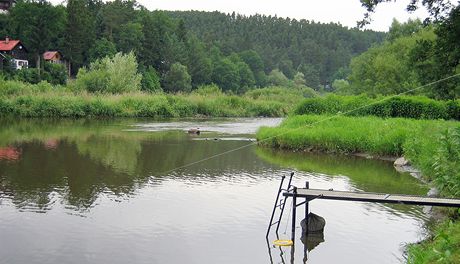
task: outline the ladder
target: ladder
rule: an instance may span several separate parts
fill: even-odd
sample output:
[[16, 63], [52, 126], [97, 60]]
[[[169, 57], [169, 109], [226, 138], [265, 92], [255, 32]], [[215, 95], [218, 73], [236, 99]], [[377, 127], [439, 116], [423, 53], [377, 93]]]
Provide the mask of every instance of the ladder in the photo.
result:
[[[278, 232], [281, 221], [285, 207], [286, 203], [286, 201], [288, 197], [285, 197], [280, 199], [280, 196], [283, 191], [287, 192], [291, 192], [291, 187], [293, 187], [291, 184], [293, 176], [294, 176], [294, 172], [291, 172], [289, 178], [289, 182], [288, 180], [287, 188], [283, 188], [283, 186], [286, 176], [282, 176], [276, 199], [274, 205], [269, 225], [267, 231], [266, 236], [267, 240], [272, 226], [276, 225], [276, 233], [278, 236]], [[277, 211], [279, 212], [278, 219], [277, 221], [273, 222], [275, 220], [275, 216]]]

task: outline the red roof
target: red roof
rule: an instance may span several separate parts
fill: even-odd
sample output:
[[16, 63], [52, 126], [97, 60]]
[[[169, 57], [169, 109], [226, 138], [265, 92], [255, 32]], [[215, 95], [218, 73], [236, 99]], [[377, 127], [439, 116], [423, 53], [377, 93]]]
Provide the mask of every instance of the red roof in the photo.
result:
[[1, 40], [0, 43], [0, 51], [10, 51], [14, 49], [20, 42], [19, 40], [9, 40], [7, 43], [6, 40]]
[[57, 51], [48, 51], [44, 53], [43, 56], [45, 60], [50, 60], [54, 58], [59, 52]]

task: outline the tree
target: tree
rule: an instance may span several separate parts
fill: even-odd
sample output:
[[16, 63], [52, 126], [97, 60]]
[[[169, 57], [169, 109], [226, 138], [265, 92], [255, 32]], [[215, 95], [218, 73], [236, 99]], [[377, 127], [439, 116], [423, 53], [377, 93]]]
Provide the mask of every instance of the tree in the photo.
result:
[[135, 22], [128, 22], [128, 23], [121, 25], [119, 29], [114, 38], [117, 46], [118, 50], [124, 53], [133, 52], [138, 55], [142, 48], [142, 44], [144, 40], [143, 28], [142, 24]]
[[191, 82], [191, 77], [187, 71], [187, 67], [179, 63], [175, 63], [173, 64], [172, 64], [171, 68], [167, 74], [166, 74], [164, 82], [165, 82], [165, 86], [166, 91], [171, 92], [190, 92], [192, 87]]
[[240, 78], [238, 68], [229, 58], [224, 58], [214, 62], [214, 64], [212, 77], [212, 81], [220, 87], [224, 91], [232, 91], [237, 92], [240, 87]]
[[304, 74], [300, 72], [297, 72], [294, 77], [294, 82], [297, 86], [306, 85], [305, 78]]
[[132, 53], [126, 54], [118, 53], [113, 57], [106, 57], [91, 63], [88, 69], [83, 67], [78, 73], [76, 82], [76, 86], [81, 89], [85, 89], [91, 92], [113, 93], [115, 94], [136, 91], [140, 90], [142, 77], [138, 72], [138, 66], [135, 55]]
[[68, 0], [67, 5], [67, 21], [65, 37], [64, 55], [70, 60], [72, 74], [77, 74], [78, 69], [90, 61], [88, 58], [94, 59], [96, 57], [93, 52], [93, 56], [89, 56], [88, 50], [92, 49], [95, 38], [95, 19], [92, 15], [91, 11], [87, 5], [87, 0]]
[[190, 74], [192, 78], [192, 86], [196, 87], [200, 85], [207, 84], [211, 83], [212, 68], [212, 64], [211, 59], [207, 56], [205, 48], [203, 44], [194, 35], [187, 40], [188, 57], [187, 66], [189, 70]]
[[92, 62], [98, 59], [100, 59], [106, 57], [113, 57], [117, 52], [117, 50], [115, 44], [105, 38], [102, 38], [95, 41], [93, 46], [90, 49], [88, 53], [89, 53], [89, 61]]
[[162, 90], [161, 88], [160, 79], [159, 75], [153, 67], [148, 67], [142, 74], [142, 83], [141, 81], [142, 90], [150, 92], [158, 92]]
[[65, 28], [66, 10], [61, 6], [52, 6], [48, 1], [30, 2], [19, 1], [11, 10], [10, 14], [11, 24], [10, 24], [15, 36], [22, 40], [24, 45], [35, 59], [39, 74], [42, 67], [42, 54], [49, 49], [52, 43], [56, 43], [58, 36], [62, 35]]
[[280, 70], [276, 69], [272, 71], [271, 71], [268, 77], [268, 80], [269, 84], [276, 86], [288, 86], [289, 84], [289, 80]]
[[[447, 14], [451, 12], [455, 6], [448, 0], [411, 0], [407, 7], [407, 11], [414, 11], [419, 8], [420, 2], [427, 8], [431, 16], [436, 20], [444, 20]], [[360, 0], [362, 5], [368, 12], [364, 14], [364, 18], [362, 21], [358, 22], [358, 26], [363, 26], [370, 23], [370, 17], [371, 13], [375, 12], [375, 8], [380, 4], [386, 2], [392, 2], [395, 0]]]

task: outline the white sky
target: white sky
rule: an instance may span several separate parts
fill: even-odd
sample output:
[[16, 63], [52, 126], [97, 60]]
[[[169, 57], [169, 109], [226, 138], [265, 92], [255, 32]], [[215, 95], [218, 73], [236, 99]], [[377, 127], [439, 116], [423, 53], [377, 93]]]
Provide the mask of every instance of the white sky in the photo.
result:
[[[279, 17], [288, 17], [292, 18], [312, 20], [323, 23], [336, 22], [348, 27], [355, 27], [357, 21], [362, 19], [365, 12], [359, 0], [234, 0], [230, 1], [224, 0], [139, 0], [137, 1], [150, 10], [160, 9], [161, 10], [182, 10], [219, 11], [226, 13], [230, 13], [234, 11], [241, 14], [250, 15], [255, 14], [276, 15]], [[381, 31], [387, 31], [394, 17], [401, 22], [407, 21], [409, 17], [414, 18], [418, 17], [423, 18], [427, 17], [427, 12], [423, 7], [412, 14], [408, 14], [406, 7], [410, 0], [398, 0], [395, 2], [380, 4], [372, 16], [373, 21], [365, 28]], [[59, 3], [63, 0], [50, 0], [54, 3]]]

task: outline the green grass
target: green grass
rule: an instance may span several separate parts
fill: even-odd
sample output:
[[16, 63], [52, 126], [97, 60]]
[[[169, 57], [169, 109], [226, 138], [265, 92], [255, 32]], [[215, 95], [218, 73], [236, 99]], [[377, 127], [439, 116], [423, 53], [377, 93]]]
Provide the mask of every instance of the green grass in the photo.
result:
[[460, 263], [460, 222], [446, 221], [435, 228], [433, 236], [419, 244], [410, 245], [408, 251], [408, 263], [413, 264], [426, 264], [430, 263], [451, 264]]
[[305, 90], [276, 87], [252, 90], [240, 96], [222, 93], [217, 86], [205, 86], [189, 94], [170, 94], [158, 93], [154, 94], [140, 92], [126, 93], [117, 95], [97, 93], [93, 94], [82, 91], [72, 90], [72, 83], [68, 86], [53, 86], [45, 82], [34, 85], [15, 81], [0, 80], [0, 116], [31, 117], [68, 117], [72, 118], [91, 117], [148, 117], [159, 118], [204, 116], [217, 117], [275, 117], [286, 116], [294, 106], [307, 96], [315, 96], [315, 94], [310, 94]]
[[415, 120], [400, 118], [383, 119], [376, 117], [356, 117], [316, 115], [305, 115], [303, 116], [294, 116], [287, 118], [278, 128], [261, 128], [257, 134], [258, 141], [261, 141], [261, 145], [284, 149], [305, 150], [338, 153], [366, 153], [374, 155], [387, 156], [399, 156], [404, 154], [405, 143], [416, 133], [429, 135], [433, 135], [440, 132], [446, 127], [455, 127], [459, 123], [453, 122], [430, 120]]
[[302, 101], [294, 110], [295, 115], [314, 114], [331, 114], [344, 113], [349, 116], [375, 116], [388, 118], [389, 117], [398, 117], [418, 119], [449, 119], [460, 120], [460, 100], [450, 101], [438, 101], [421, 96], [412, 96], [382, 97], [372, 98], [365, 96], [338, 96], [333, 94], [323, 97], [309, 98]]

